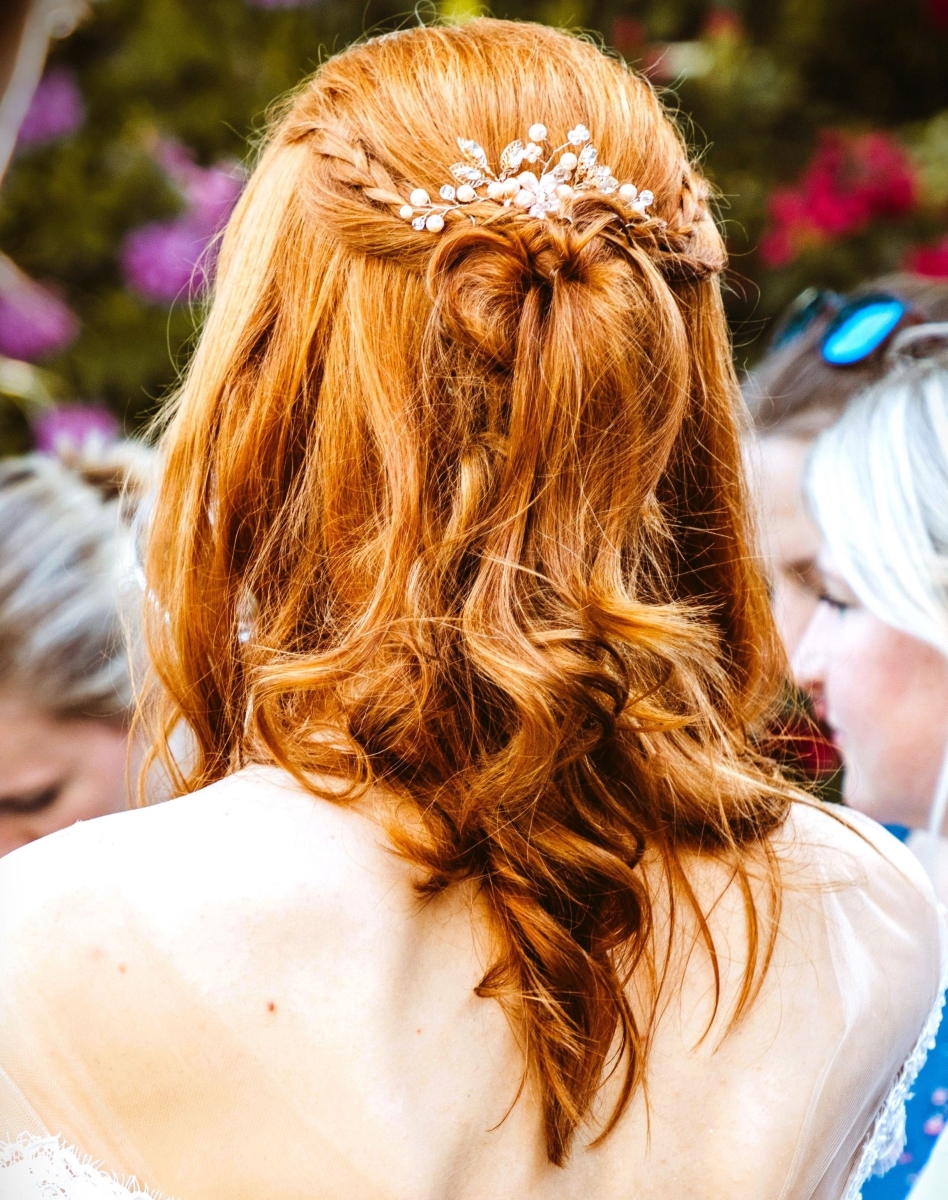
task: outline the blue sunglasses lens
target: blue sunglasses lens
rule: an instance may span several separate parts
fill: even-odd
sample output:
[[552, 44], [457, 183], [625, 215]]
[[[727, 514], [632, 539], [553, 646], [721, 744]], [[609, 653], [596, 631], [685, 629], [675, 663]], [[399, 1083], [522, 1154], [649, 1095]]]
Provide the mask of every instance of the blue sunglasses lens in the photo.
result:
[[844, 366], [862, 361], [874, 352], [894, 330], [906, 312], [906, 304], [893, 297], [881, 297], [866, 300], [850, 307], [839, 314], [824, 336], [821, 348], [822, 357], [828, 364]]
[[809, 329], [832, 303], [841, 303], [835, 293], [811, 287], [802, 292], [789, 307], [778, 321], [771, 336], [771, 350], [777, 350], [794, 341]]

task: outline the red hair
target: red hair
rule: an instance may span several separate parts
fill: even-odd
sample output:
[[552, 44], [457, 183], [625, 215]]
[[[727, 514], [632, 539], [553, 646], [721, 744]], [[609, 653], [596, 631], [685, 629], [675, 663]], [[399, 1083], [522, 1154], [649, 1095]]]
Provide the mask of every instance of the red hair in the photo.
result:
[[[647, 850], [663, 866], [670, 893], [691, 903], [712, 959], [715, 947], [684, 867], [696, 852], [731, 863], [745, 893], [751, 954], [736, 1017], [752, 1000], [769, 958], [780, 888], [766, 839], [786, 815], [790, 792], [754, 755], [751, 733], [773, 691], [772, 630], [765, 592], [749, 552], [734, 410], [738, 402], [717, 278], [725, 253], [705, 202], [707, 189], [648, 84], [586, 42], [539, 26], [478, 19], [460, 27], [415, 29], [356, 46], [328, 62], [285, 107], [224, 238], [214, 305], [164, 439], [166, 467], [148, 545], [149, 633], [161, 746], [183, 718], [197, 747], [181, 789], [195, 790], [254, 760], [280, 764], [314, 792], [346, 803], [374, 785], [391, 794], [391, 839], [436, 890], [470, 879], [483, 891], [494, 927], [494, 958], [478, 990], [503, 1002], [522, 1041], [528, 1075], [541, 1098], [549, 1160], [562, 1163], [612, 1061], [625, 1081], [608, 1132], [642, 1079], [655, 1009], [636, 1015], [626, 989], [636, 969], [656, 1003], [662, 972], [653, 952], [652, 897], [639, 864]], [[557, 144], [582, 120], [617, 177], [654, 191], [654, 216], [631, 225], [611, 197], [591, 192], [574, 200], [566, 223], [482, 202], [450, 216], [444, 233], [416, 232], [396, 211], [413, 186], [436, 193], [457, 156], [457, 135], [482, 143], [491, 158], [538, 120]], [[748, 879], [752, 857], [768, 862], [767, 917]]]

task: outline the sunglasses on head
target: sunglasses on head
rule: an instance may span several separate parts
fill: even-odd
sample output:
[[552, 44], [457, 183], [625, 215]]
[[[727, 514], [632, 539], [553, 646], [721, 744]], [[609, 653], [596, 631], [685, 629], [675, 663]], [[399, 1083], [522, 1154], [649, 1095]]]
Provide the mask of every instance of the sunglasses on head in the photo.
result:
[[846, 367], [865, 361], [883, 346], [899, 328], [915, 320], [907, 303], [895, 296], [884, 292], [872, 293], [849, 300], [830, 290], [809, 288], [797, 297], [777, 324], [771, 339], [771, 349], [780, 349], [802, 336], [819, 318], [835, 312], [820, 340], [819, 349], [824, 362], [832, 366]]

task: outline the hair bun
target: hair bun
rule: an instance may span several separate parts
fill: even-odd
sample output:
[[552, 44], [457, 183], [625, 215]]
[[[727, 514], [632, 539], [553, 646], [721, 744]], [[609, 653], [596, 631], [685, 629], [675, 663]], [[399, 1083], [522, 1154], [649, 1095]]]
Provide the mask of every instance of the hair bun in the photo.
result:
[[597, 204], [594, 211], [572, 224], [523, 218], [511, 213], [482, 226], [458, 220], [439, 240], [429, 260], [428, 283], [440, 331], [489, 361], [508, 368], [514, 362], [521, 314], [528, 293], [534, 289], [551, 289], [558, 283], [606, 287], [609, 283], [620, 256], [608, 240], [597, 236], [619, 219], [614, 210]]
[[509, 366], [515, 355], [520, 311], [529, 286], [532, 269], [522, 239], [501, 229], [458, 223], [440, 239], [431, 256], [428, 272], [428, 284], [435, 306], [435, 319], [440, 332], [447, 337], [469, 347], [493, 364]]

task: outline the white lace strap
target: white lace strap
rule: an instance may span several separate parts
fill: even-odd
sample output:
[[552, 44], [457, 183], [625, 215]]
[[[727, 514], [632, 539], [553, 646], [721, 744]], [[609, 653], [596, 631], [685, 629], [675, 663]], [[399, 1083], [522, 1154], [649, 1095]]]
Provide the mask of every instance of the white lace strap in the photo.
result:
[[940, 919], [942, 980], [938, 998], [911, 1053], [903, 1065], [895, 1082], [878, 1111], [841, 1200], [861, 1200], [862, 1187], [871, 1175], [882, 1175], [896, 1164], [906, 1144], [906, 1105], [918, 1075], [935, 1045], [943, 1014], [948, 986], [948, 928], [946, 928], [945, 909], [941, 908]]
[[73, 1149], [56, 1137], [34, 1137], [24, 1134], [13, 1142], [0, 1142], [0, 1195], [5, 1200], [157, 1200], [156, 1195], [143, 1189], [133, 1177], [124, 1182], [98, 1168], [90, 1159], [82, 1157]]

